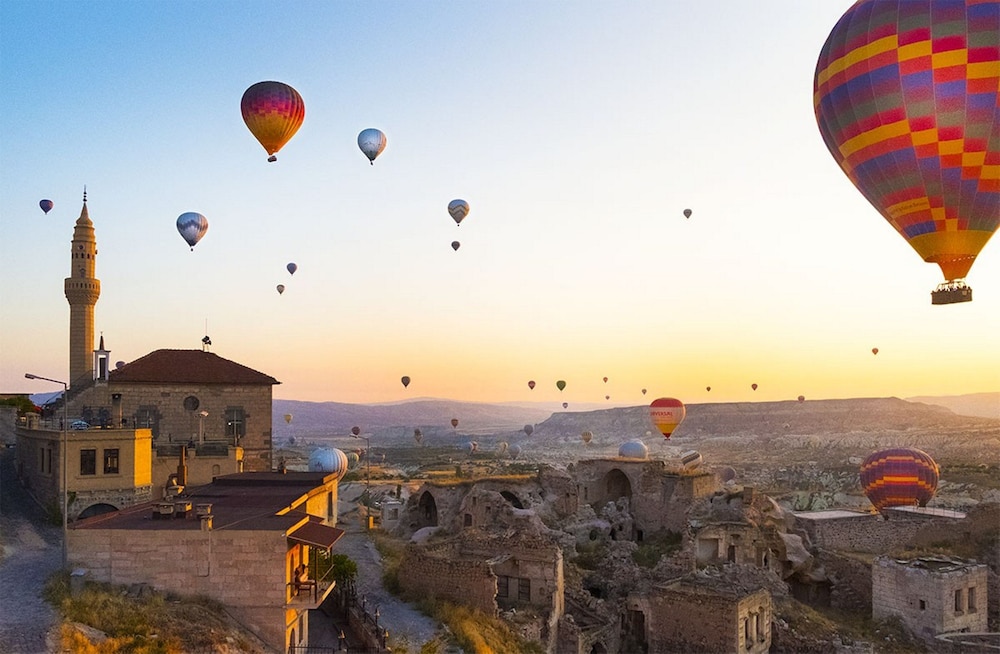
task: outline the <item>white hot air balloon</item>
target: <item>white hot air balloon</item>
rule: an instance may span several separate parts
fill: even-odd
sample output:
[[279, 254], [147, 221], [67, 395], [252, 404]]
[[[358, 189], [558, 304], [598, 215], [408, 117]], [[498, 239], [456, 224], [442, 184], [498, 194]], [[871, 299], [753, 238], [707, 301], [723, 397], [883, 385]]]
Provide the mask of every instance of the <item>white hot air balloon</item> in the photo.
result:
[[448, 206], [448, 212], [456, 223], [459, 226], [463, 219], [467, 216], [470, 211], [470, 206], [467, 201], [460, 199], [455, 199], [450, 202]]
[[358, 136], [358, 145], [361, 150], [369, 160], [372, 166], [374, 161], [383, 151], [388, 143], [385, 134], [380, 130], [373, 128], [369, 128], [360, 132]]
[[205, 216], [199, 213], [193, 212], [187, 212], [182, 214], [177, 218], [176, 225], [178, 231], [182, 237], [189, 245], [192, 251], [194, 247], [206, 233], [208, 228], [208, 222]]

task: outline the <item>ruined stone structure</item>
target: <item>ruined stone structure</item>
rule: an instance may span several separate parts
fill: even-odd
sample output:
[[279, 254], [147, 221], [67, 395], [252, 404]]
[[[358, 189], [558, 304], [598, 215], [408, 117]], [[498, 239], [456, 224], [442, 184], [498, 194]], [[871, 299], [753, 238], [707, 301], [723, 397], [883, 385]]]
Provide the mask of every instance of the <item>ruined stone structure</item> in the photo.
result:
[[955, 512], [932, 515], [908, 512], [894, 512], [890, 519], [878, 513], [866, 513], [843, 510], [812, 511], [795, 513], [796, 525], [806, 533], [812, 545], [826, 549], [873, 553], [885, 552], [903, 543], [912, 542], [919, 533], [938, 524], [947, 525], [946, 529], [953, 530], [960, 527], [966, 515]]
[[961, 631], [987, 632], [987, 565], [950, 557], [934, 557], [928, 556], [905, 560], [898, 560], [883, 556], [875, 559], [872, 568], [872, 616], [877, 619], [897, 616], [911, 632], [928, 640], [941, 633]]
[[705, 587], [689, 581], [684, 581], [655, 589], [644, 595], [631, 595], [627, 602], [625, 651], [641, 651], [666, 654], [675, 652], [696, 653], [733, 653], [766, 654], [770, 649], [772, 607], [770, 593], [765, 589], [749, 592], [730, 592], [723, 589]]

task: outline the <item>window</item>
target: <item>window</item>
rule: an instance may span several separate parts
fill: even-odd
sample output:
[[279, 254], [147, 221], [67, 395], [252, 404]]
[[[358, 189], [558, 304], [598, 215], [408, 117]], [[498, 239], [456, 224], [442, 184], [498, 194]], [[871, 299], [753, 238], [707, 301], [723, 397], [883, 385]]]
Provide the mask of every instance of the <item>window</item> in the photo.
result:
[[39, 457], [39, 472], [44, 473], [45, 471], [45, 454], [46, 450], [43, 448], [38, 449]]
[[473, 520], [472, 515], [468, 513], [467, 513], [465, 514], [464, 515], [464, 526], [472, 526]]
[[920, 599], [922, 600], [919, 600], [919, 609], [922, 611], [926, 609], [926, 604], [925, 600]]
[[200, 406], [200, 402], [198, 398], [192, 395], [186, 396], [183, 401], [183, 406], [185, 410], [191, 411], [195, 411]]
[[969, 612], [973, 612], [977, 611], [976, 600], [976, 587], [969, 587], [967, 597], [968, 606], [967, 608]]
[[104, 474], [119, 474], [119, 451], [116, 447], [115, 449], [104, 449]]
[[530, 579], [526, 578], [518, 578], [518, 600], [523, 601], [530, 602], [531, 598], [530, 591]]
[[964, 611], [963, 596], [963, 589], [959, 589], [955, 590], [954, 595], [954, 610], [956, 613], [960, 613]]
[[242, 407], [235, 407], [231, 408], [227, 408], [225, 413], [226, 427], [226, 436], [232, 438], [238, 439], [245, 436], [245, 415]]
[[80, 449], [80, 476], [91, 475], [96, 475], [96, 449]]
[[505, 598], [509, 597], [509, 577], [505, 576], [499, 576], [497, 582], [497, 597], [501, 598]]

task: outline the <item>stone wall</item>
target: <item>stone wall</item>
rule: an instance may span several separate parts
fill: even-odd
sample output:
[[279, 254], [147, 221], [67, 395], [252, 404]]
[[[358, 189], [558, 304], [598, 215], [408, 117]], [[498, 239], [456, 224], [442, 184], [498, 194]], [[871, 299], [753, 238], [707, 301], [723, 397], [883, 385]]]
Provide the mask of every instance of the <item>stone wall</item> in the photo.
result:
[[235, 530], [200, 530], [196, 527], [189, 529], [122, 530], [90, 528], [69, 530], [70, 568], [86, 570], [91, 580], [115, 584], [147, 583], [158, 590], [187, 595], [205, 595], [226, 604], [243, 624], [277, 650], [284, 651], [286, 644], [286, 618], [284, 608], [287, 591], [287, 544], [280, 532], [247, 529]]
[[879, 514], [858, 513], [851, 516], [828, 518], [807, 518], [800, 515], [796, 515], [796, 526], [806, 533], [812, 546], [825, 549], [872, 553], [880, 553], [910, 542], [920, 530], [926, 528], [926, 522], [900, 519], [887, 520]]
[[871, 565], [860, 559], [829, 550], [821, 550], [818, 557], [831, 583], [830, 592], [830, 605], [834, 608], [850, 612], [860, 612], [865, 615], [870, 615], [872, 610], [872, 576]]
[[496, 600], [497, 578], [485, 560], [464, 560], [459, 558], [457, 545], [428, 550], [412, 544], [406, 548], [399, 567], [398, 579], [405, 592], [420, 596], [441, 599], [478, 609], [489, 615], [496, 615], [498, 609]]
[[745, 652], [749, 654], [765, 654], [769, 651], [771, 639], [770, 631], [772, 611], [771, 595], [764, 589], [743, 596], [739, 596], [688, 586], [678, 585], [654, 590], [644, 596], [629, 596], [627, 603], [627, 610], [642, 612], [645, 629], [645, 640], [650, 654], [683, 652], [696, 653]]
[[[186, 451], [185, 462], [187, 469], [187, 486], [192, 487], [211, 483], [214, 477], [242, 472], [243, 452], [241, 447], [225, 446], [225, 455], [214, 454], [204, 447], [199, 455], [197, 448], [190, 448]], [[164, 495], [164, 489], [172, 476], [176, 475], [179, 463], [179, 454], [162, 456], [156, 451], [152, 460], [152, 499], [161, 499]]]
[[[912, 633], [924, 638], [931, 638], [940, 633], [964, 630], [975, 632], [987, 631], [987, 566], [953, 559], [946, 560], [935, 557], [925, 557], [911, 561], [900, 561], [882, 556], [875, 559], [872, 566], [872, 614], [875, 619], [897, 616]], [[969, 606], [969, 588], [974, 589], [973, 606]]]

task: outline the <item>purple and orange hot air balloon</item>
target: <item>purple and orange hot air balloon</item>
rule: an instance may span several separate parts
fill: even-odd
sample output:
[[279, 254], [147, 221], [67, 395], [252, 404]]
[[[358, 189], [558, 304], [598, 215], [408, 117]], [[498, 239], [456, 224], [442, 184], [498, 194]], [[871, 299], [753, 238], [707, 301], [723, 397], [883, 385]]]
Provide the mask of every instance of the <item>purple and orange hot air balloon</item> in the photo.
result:
[[275, 81], [263, 81], [250, 86], [245, 92], [241, 101], [241, 110], [244, 121], [251, 132], [267, 152], [269, 162], [277, 161], [275, 155], [294, 135], [302, 125], [305, 113], [304, 102], [300, 94], [289, 85]]
[[939, 478], [939, 469], [937, 464], [927, 453], [915, 448], [892, 448], [871, 453], [863, 462], [860, 469], [860, 481], [865, 494], [877, 510], [898, 506], [926, 506], [935, 493]]
[[971, 289], [963, 282], [978, 254], [1000, 225], [1000, 32], [998, 0], [858, 0], [839, 20], [821, 50], [814, 75], [814, 108], [821, 136], [838, 164], [864, 196], [925, 261], [938, 264], [946, 280], [932, 292], [932, 305], [971, 301]]

